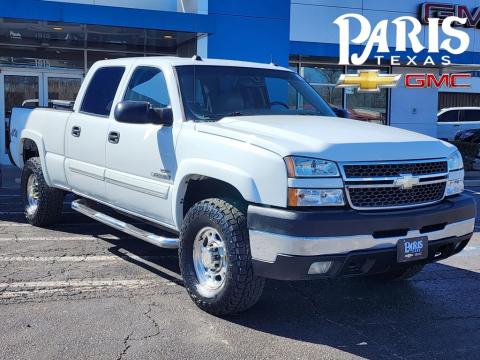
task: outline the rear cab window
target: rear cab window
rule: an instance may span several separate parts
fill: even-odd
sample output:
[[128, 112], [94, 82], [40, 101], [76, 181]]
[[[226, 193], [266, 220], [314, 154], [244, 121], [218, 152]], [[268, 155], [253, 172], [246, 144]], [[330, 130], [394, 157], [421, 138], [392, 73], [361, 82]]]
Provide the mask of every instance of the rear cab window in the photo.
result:
[[101, 116], [108, 117], [110, 113], [117, 90], [123, 75], [125, 71], [125, 67], [115, 66], [107, 67], [98, 68], [92, 77], [85, 92], [80, 109], [80, 112]]

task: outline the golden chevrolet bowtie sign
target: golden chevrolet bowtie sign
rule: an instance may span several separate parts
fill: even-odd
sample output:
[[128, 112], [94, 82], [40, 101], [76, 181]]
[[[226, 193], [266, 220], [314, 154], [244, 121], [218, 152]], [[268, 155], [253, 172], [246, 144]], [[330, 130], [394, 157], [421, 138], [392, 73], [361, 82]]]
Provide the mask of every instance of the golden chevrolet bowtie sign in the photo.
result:
[[357, 74], [345, 74], [341, 75], [337, 83], [337, 87], [347, 88], [348, 87], [357, 88], [359, 92], [379, 92], [381, 88], [391, 88], [396, 86], [402, 75], [384, 74], [380, 74], [378, 70], [359, 70]]

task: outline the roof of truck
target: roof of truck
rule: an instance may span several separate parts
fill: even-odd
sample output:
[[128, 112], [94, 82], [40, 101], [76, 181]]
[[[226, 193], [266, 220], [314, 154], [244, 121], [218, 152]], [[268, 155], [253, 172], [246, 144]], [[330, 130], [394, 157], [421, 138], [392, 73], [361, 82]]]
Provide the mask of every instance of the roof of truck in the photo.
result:
[[272, 63], [268, 64], [263, 63], [249, 62], [232, 60], [210, 59], [197, 57], [195, 56], [191, 58], [186, 58], [167, 56], [152, 56], [148, 57], [139, 57], [123, 58], [107, 60], [101, 60], [95, 64], [99, 66], [118, 65], [134, 65], [138, 64], [153, 65], [165, 64], [173, 66], [190, 65], [201, 65], [224, 66], [247, 67], [261, 68], [277, 70], [286, 70], [290, 71], [289, 69], [276, 65]]

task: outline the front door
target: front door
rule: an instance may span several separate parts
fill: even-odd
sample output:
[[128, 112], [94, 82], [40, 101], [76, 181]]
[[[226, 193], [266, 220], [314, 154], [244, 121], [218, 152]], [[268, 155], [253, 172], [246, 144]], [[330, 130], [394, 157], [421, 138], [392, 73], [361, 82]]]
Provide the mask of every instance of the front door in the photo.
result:
[[11, 112], [13, 107], [51, 107], [55, 105], [56, 101], [63, 101], [65, 104], [75, 100], [83, 78], [82, 74], [78, 72], [70, 73], [51, 71], [32, 71], [25, 69], [20, 70], [10, 69], [1, 69], [0, 74], [0, 164], [10, 164], [7, 151], [9, 143], [9, 128]]
[[[172, 224], [171, 191], [174, 175], [176, 171], [176, 161], [174, 147], [174, 127], [152, 124], [122, 123], [112, 119], [109, 134], [116, 134], [115, 138], [109, 139], [106, 146], [106, 170], [105, 177], [107, 197], [111, 203], [167, 225]], [[134, 71], [122, 97], [126, 101], [137, 101], [148, 102], [153, 108], [161, 108], [170, 106], [169, 94], [163, 72], [158, 67], [139, 66]]]

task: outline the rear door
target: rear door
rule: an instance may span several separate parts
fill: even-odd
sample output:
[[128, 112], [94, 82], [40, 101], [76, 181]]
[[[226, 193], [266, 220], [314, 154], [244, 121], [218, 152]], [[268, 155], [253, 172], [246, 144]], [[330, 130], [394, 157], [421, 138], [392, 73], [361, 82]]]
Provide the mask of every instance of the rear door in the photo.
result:
[[[106, 147], [106, 185], [108, 201], [112, 204], [166, 224], [172, 224], [171, 200], [170, 200], [173, 177], [176, 171], [176, 161], [174, 147], [175, 127], [153, 124], [121, 123], [113, 119], [109, 131], [115, 141], [108, 140]], [[170, 106], [170, 98], [164, 74], [160, 68], [152, 66], [138, 66], [134, 70], [121, 100], [149, 102], [152, 107], [161, 108]]]
[[448, 110], [439, 115], [437, 121], [437, 137], [440, 139], [453, 140], [460, 127], [459, 121], [459, 110], [451, 109], [453, 110]]
[[70, 117], [66, 131], [66, 153], [65, 170], [68, 183], [73, 190], [81, 194], [99, 199], [105, 199], [105, 149], [110, 121], [110, 115], [112, 111], [112, 105], [124, 72], [126, 68], [119, 66], [99, 67], [93, 74], [86, 79], [88, 84], [84, 93], [82, 102]]

